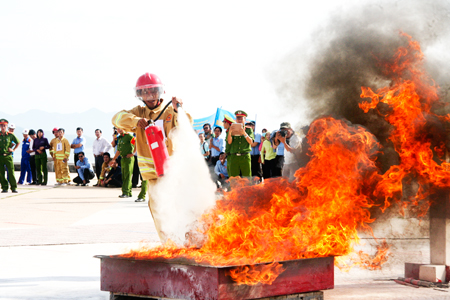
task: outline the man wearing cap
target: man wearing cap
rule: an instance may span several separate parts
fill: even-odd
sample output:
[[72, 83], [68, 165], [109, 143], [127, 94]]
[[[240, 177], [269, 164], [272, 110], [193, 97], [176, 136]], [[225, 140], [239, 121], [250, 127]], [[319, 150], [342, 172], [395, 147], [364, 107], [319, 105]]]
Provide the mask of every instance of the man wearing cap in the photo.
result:
[[21, 170], [20, 177], [18, 183], [19, 184], [24, 184], [25, 176], [26, 174], [26, 180], [28, 184], [31, 184], [33, 178], [32, 177], [30, 161], [30, 155], [28, 152], [30, 148], [30, 143], [32, 139], [28, 136], [29, 132], [28, 129], [24, 129], [23, 132], [22, 152], [21, 161]]
[[50, 147], [49, 151], [51, 156], [53, 160], [54, 169], [56, 180], [57, 181], [55, 185], [61, 185], [63, 182], [62, 178], [59, 178], [61, 173], [60, 166], [57, 162], [56, 159], [57, 144], [60, 143], [59, 136], [59, 128], [55, 127], [52, 131], [55, 137], [50, 141]]
[[252, 176], [256, 176], [260, 179], [257, 179], [259, 182], [262, 177], [262, 172], [260, 160], [260, 152], [259, 148], [261, 141], [261, 134], [257, 133], [255, 133], [255, 123], [253, 120], [245, 125], [249, 127], [253, 130], [255, 136], [254, 141], [251, 145], [252, 148], [251, 153], [251, 164]]
[[236, 120], [236, 124], [231, 125], [227, 138], [227, 142], [230, 146], [230, 155], [228, 158], [228, 171], [230, 177], [239, 176], [241, 173], [243, 177], [252, 177], [251, 168], [251, 156], [250, 158], [251, 145], [254, 141], [254, 136], [252, 128], [245, 128], [245, 120], [248, 114], [241, 110], [235, 111]]
[[5, 119], [0, 119], [0, 174], [0, 178], [2, 193], [8, 193], [8, 182], [5, 176], [5, 166], [11, 171], [9, 175], [9, 184], [13, 193], [17, 193], [17, 184], [14, 173], [14, 167], [12, 155], [11, 154], [18, 148], [12, 149], [13, 145], [19, 145], [20, 143], [14, 134], [12, 134], [7, 131], [8, 121]]
[[27, 153], [30, 154], [30, 165], [31, 169], [32, 181], [31, 185], [37, 185], [37, 174], [36, 170], [35, 151], [33, 151], [33, 147], [34, 139], [36, 139], [36, 134], [35, 130], [31, 129], [29, 131], [29, 137], [31, 138], [29, 146], [29, 151], [28, 149]]
[[294, 172], [298, 169], [299, 165], [295, 156], [296, 152], [301, 149], [301, 142], [300, 138], [296, 135], [289, 122], [284, 122], [280, 124], [280, 129], [276, 135], [277, 139], [284, 145], [285, 152], [284, 159], [284, 165], [282, 171], [282, 176], [287, 177], [290, 181], [294, 180]]
[[58, 134], [58, 138], [56, 147], [55, 158], [56, 158], [55, 162], [58, 167], [59, 172], [56, 176], [59, 183], [63, 186], [70, 184], [70, 180], [69, 168], [68, 163], [71, 149], [69, 141], [64, 137], [65, 129], [59, 127]]

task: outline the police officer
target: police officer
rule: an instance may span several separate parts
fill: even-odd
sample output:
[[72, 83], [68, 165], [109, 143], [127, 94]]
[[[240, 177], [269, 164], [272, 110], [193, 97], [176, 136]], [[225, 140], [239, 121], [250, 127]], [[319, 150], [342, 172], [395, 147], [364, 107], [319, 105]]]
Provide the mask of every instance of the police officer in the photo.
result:
[[229, 150], [231, 155], [228, 158], [228, 169], [230, 177], [239, 176], [241, 173], [243, 177], [252, 177], [251, 168], [251, 159], [250, 155], [251, 149], [251, 145], [254, 141], [254, 136], [252, 128], [245, 128], [245, 123], [247, 115], [243, 110], [239, 110], [235, 112], [236, 119], [236, 123], [231, 126], [227, 136], [227, 142], [230, 146]]
[[[1, 128], [0, 137], [0, 178], [2, 193], [8, 193], [8, 187], [10, 184], [11, 189], [13, 193], [17, 193], [17, 183], [15, 178], [14, 169], [13, 159], [12, 154], [17, 147], [13, 149], [13, 144], [17, 145], [20, 143], [15, 135], [7, 131], [8, 124], [9, 122], [5, 119], [0, 119], [0, 130]], [[9, 175], [9, 185], [8, 185], [8, 181], [5, 177], [5, 166], [10, 170]]]
[[119, 155], [121, 156], [122, 182], [122, 195], [118, 196], [121, 198], [127, 198], [132, 197], [132, 177], [134, 164], [135, 140], [134, 135], [124, 132], [124, 130], [120, 128], [117, 129], [121, 136], [115, 155], [110, 164], [113, 165]]

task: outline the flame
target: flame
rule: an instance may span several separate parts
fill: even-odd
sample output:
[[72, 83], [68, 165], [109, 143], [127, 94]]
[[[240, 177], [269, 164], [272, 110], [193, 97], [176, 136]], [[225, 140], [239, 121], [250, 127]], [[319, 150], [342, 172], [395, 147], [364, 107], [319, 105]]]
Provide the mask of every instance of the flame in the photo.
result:
[[380, 150], [380, 146], [374, 136], [363, 127], [329, 117], [322, 117], [312, 122], [306, 138], [310, 145], [310, 162], [295, 173], [296, 180], [290, 183], [284, 178], [269, 179], [262, 184], [251, 186], [249, 180], [240, 178], [232, 180], [232, 190], [209, 211], [202, 216], [198, 233], [189, 236], [194, 237], [200, 235], [204, 237], [199, 248], [198, 241], [192, 240], [190, 246], [181, 248], [170, 242], [158, 247], [141, 247], [122, 256], [140, 258], [186, 258], [201, 263], [223, 266], [266, 264], [253, 267], [244, 266], [233, 269], [228, 274], [239, 284], [271, 283], [283, 270], [281, 262], [287, 260], [356, 254], [352, 259], [353, 263], [370, 269], [377, 269], [387, 260], [389, 245], [382, 241], [374, 258], [361, 252], [353, 253], [353, 245], [359, 242], [357, 229], [372, 233], [369, 224], [373, 222], [369, 210], [380, 196], [384, 201], [383, 211], [401, 198], [403, 183], [416, 177], [420, 186], [412, 203], [421, 206], [420, 215], [424, 214], [429, 206], [428, 201], [420, 202], [428, 195], [430, 186], [449, 187], [448, 163], [435, 163], [432, 148], [440, 150], [440, 156], [444, 154], [443, 144], [433, 145], [426, 133], [428, 120], [449, 121], [450, 116], [439, 116], [432, 113], [431, 109], [438, 101], [437, 88], [422, 70], [421, 64], [423, 57], [419, 44], [404, 34], [410, 42], [399, 49], [391, 62], [383, 64], [392, 78], [392, 84], [375, 92], [370, 87], [362, 87], [361, 98], [372, 98], [359, 104], [365, 112], [386, 104], [391, 108], [384, 118], [393, 126], [390, 138], [402, 162], [390, 168], [385, 174], [381, 174], [377, 166], [376, 157]]
[[[420, 206], [420, 216], [424, 215], [429, 207], [429, 201], [423, 201], [432, 192], [434, 187], [450, 187], [450, 175], [447, 162], [436, 162], [432, 149], [434, 148], [438, 157], [443, 157], [445, 152], [445, 145], [441, 142], [433, 147], [429, 132], [429, 123], [433, 121], [442, 123], [450, 121], [450, 115], [440, 116], [432, 112], [432, 108], [439, 104], [439, 99], [436, 86], [423, 69], [422, 65], [424, 57], [419, 44], [406, 34], [402, 33], [408, 40], [408, 45], [399, 48], [392, 62], [385, 64], [387, 72], [392, 78], [393, 85], [379, 89], [375, 92], [368, 87], [362, 87], [361, 98], [372, 98], [371, 102], [365, 101], [360, 104], [360, 108], [367, 112], [371, 109], [376, 109], [380, 102], [388, 105], [391, 110], [383, 117], [394, 127], [389, 138], [400, 157], [401, 164], [392, 167], [383, 175], [374, 192], [375, 196], [380, 196], [385, 198], [383, 210], [390, 206], [392, 201], [400, 201], [404, 181], [409, 182], [413, 176], [417, 181], [419, 188], [411, 203]], [[404, 202], [402, 207], [406, 207], [408, 203]]]

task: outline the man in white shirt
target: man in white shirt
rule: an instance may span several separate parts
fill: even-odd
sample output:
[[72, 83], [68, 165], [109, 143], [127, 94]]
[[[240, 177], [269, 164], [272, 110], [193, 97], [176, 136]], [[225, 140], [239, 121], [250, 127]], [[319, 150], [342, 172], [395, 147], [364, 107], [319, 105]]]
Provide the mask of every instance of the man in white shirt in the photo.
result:
[[298, 169], [299, 165], [295, 156], [296, 152], [301, 151], [301, 139], [296, 135], [289, 122], [283, 122], [280, 126], [280, 130], [276, 134], [276, 136], [280, 142], [284, 145], [285, 152], [284, 153], [284, 165], [282, 171], [282, 176], [287, 177], [290, 181], [294, 180], [294, 175], [296, 170]]
[[[102, 165], [104, 161], [103, 156], [104, 154], [112, 149], [112, 145], [103, 137], [102, 136], [102, 132], [100, 129], [96, 129], [95, 132], [96, 138], [93, 143], [93, 152], [95, 159], [95, 172], [97, 176], [98, 181], [100, 181], [100, 177], [102, 168]], [[98, 186], [98, 182], [97, 184], [94, 186]]]

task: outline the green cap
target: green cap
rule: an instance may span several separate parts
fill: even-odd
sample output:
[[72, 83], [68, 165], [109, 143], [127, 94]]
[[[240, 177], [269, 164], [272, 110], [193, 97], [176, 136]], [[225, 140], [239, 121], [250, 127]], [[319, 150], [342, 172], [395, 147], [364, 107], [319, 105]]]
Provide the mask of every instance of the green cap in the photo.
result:
[[243, 116], [247, 117], [248, 116], [247, 113], [241, 110], [239, 110], [235, 112], [235, 115], [238, 116]]
[[223, 122], [226, 122], [230, 124], [235, 123], [235, 122], [232, 118], [227, 115], [224, 115], [224, 119]]
[[291, 128], [291, 124], [288, 122], [284, 122], [280, 124], [280, 129], [284, 129]]
[[6, 119], [2, 118], [1, 120], [0, 118], [0, 124], [8, 124], [9, 123]]

